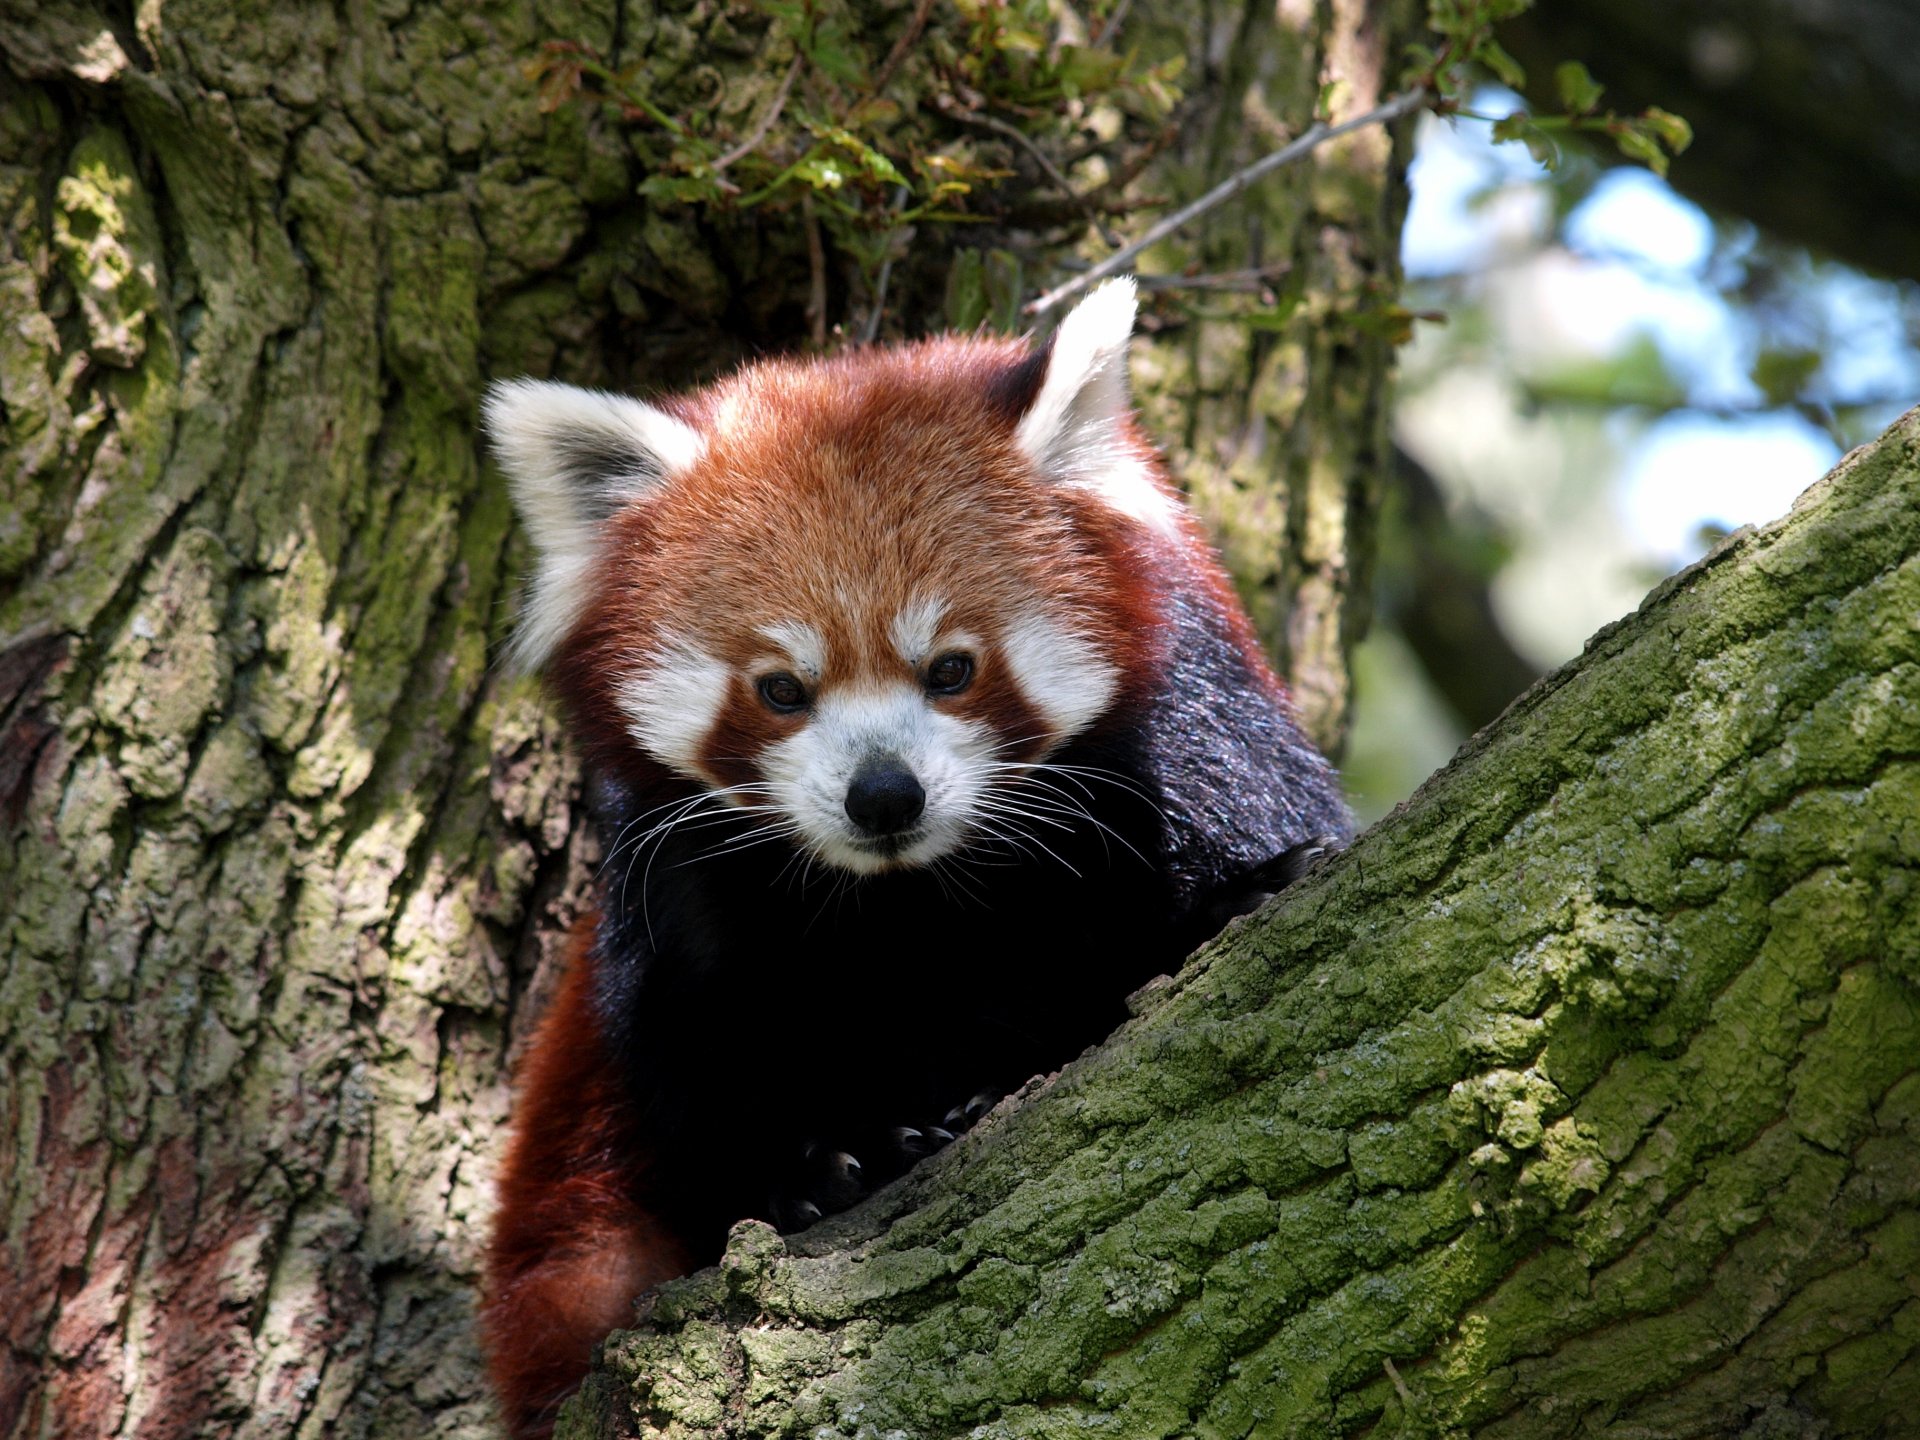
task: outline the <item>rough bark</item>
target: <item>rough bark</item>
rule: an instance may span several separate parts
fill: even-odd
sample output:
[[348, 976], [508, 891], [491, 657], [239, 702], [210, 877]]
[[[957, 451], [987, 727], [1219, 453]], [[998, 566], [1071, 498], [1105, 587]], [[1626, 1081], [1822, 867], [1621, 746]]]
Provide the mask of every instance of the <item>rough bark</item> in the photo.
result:
[[1655, 6], [1630, 0], [1554, 0], [1507, 25], [1501, 38], [1529, 69], [1530, 88], [1542, 108], [1560, 107], [1551, 83], [1554, 64], [1579, 58], [1608, 89], [1605, 104], [1628, 112], [1659, 105], [1689, 119], [1695, 143], [1671, 165], [1675, 187], [1714, 208], [1751, 219], [1778, 237], [1822, 250], [1856, 266], [1895, 276], [1920, 277], [1920, 69], [1911, 60], [1920, 49], [1920, 13], [1906, 0], [1760, 0], [1674, 0]]
[[1837, 470], [1776, 527], [1726, 543], [1538, 686], [1355, 848], [1141, 996], [1133, 1023], [863, 1208], [786, 1241], [756, 1223], [738, 1227], [721, 1266], [659, 1291], [562, 1423], [561, 1436], [1264, 1437], [1324, 1435], [1726, 1437], [1911, 1435], [1920, 1406], [1920, 495], [1920, 410]]
[[[385, 3], [329, 9], [201, 1], [134, 7], [0, 1], [0, 822], [0, 1436], [476, 1435], [490, 1426], [471, 1329], [471, 1283], [508, 1096], [505, 1065], [549, 977], [545, 965], [591, 874], [575, 770], [537, 693], [490, 670], [520, 558], [502, 485], [476, 453], [472, 410], [489, 374], [553, 374], [584, 383], [668, 386], [804, 334], [809, 265], [797, 227], [720, 223], [639, 203], [628, 137], [588, 107], [541, 113], [523, 66], [546, 38], [580, 41], [623, 63], [669, 112], [723, 89], [752, 115], [790, 59], [764, 54], [765, 17], [718, 5]], [[1195, 401], [1171, 438], [1205, 460], [1225, 432], [1234, 492], [1288, 517], [1263, 529], [1275, 597], [1310, 579], [1298, 669], [1331, 735], [1342, 724], [1338, 660], [1377, 480], [1387, 342], [1346, 322], [1393, 284], [1397, 193], [1388, 141], [1375, 135], [1288, 177], [1262, 218], [1208, 242], [1231, 265], [1290, 256], [1307, 299], [1272, 337], [1189, 348]], [[1363, 100], [1395, 63], [1394, 7], [1347, 0], [1296, 14], [1156, 6], [1217, 129], [1169, 172], [1169, 189], [1237, 160], [1241, 100], [1300, 128], [1329, 77]], [[874, 3], [861, 19], [884, 52], [913, 7]], [[1264, 396], [1242, 436], [1237, 388], [1254, 373]], [[902, 296], [939, 287], [901, 274]]]
[[[1255, 620], [1274, 648], [1309, 734], [1336, 760], [1345, 743], [1353, 700], [1348, 660], [1370, 621], [1375, 531], [1393, 456], [1386, 426], [1395, 323], [1385, 314], [1399, 299], [1398, 247], [1412, 128], [1347, 136], [1314, 166], [1285, 170], [1141, 268], [1161, 271], [1267, 269], [1281, 304], [1259, 323], [1201, 304], [1191, 321], [1135, 352], [1141, 408], [1217, 538]], [[1143, 6], [1163, 47], [1182, 34], [1203, 36], [1192, 93], [1203, 102], [1170, 183], [1193, 195], [1299, 133], [1299, 117], [1315, 112], [1322, 83], [1335, 82], [1339, 114], [1365, 111], [1394, 90], [1416, 15], [1403, 1], [1336, 0], [1320, 7]]]

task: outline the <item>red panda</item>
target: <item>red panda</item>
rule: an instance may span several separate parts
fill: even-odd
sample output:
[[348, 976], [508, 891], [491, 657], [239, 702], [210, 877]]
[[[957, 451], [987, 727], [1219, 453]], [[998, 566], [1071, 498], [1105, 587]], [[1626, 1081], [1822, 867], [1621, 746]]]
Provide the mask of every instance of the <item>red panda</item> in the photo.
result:
[[528, 380], [495, 386], [484, 416], [537, 556], [513, 650], [547, 675], [592, 770], [608, 848], [596, 910], [576, 931], [571, 969], [529, 1052], [502, 1177], [481, 1312], [493, 1377], [514, 1435], [538, 1436], [641, 1290], [718, 1258], [728, 1226], [748, 1216], [796, 1229], [894, 1176], [1002, 1094], [1097, 1042], [1124, 1016], [1124, 998], [1349, 830], [1333, 773], [1301, 734], [1220, 565], [1130, 414], [1125, 371], [1135, 291], [1123, 280], [1097, 289], [1039, 349], [1017, 340], [951, 337], [818, 359], [759, 361], [697, 392], [652, 403]]

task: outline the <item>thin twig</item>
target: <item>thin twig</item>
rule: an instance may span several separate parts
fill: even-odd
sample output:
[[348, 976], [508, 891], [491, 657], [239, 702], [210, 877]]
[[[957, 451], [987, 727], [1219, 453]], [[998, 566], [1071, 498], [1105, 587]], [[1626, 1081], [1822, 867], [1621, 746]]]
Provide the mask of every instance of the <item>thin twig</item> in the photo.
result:
[[[876, 340], [883, 312], [893, 261], [892, 230], [888, 234], [888, 251], [883, 260], [876, 282], [872, 304], [863, 333], [863, 342], [870, 344]], [[903, 184], [897, 188], [890, 207], [896, 214], [904, 207], [910, 193], [909, 187]]]
[[[1141, 290], [1240, 290], [1257, 289], [1290, 273], [1293, 262], [1276, 262], [1264, 266], [1225, 271], [1166, 274], [1135, 273], [1134, 281]], [[1075, 274], [1091, 268], [1091, 263], [1072, 259], [1063, 259], [1059, 267]]]
[[1290, 264], [1283, 263], [1264, 267], [1189, 275], [1136, 275], [1136, 282], [1141, 289], [1150, 291], [1171, 290], [1254, 292], [1266, 289], [1271, 283], [1287, 274], [1292, 268]]
[[936, 106], [953, 118], [968, 124], [984, 127], [1013, 140], [1027, 151], [1057, 188], [1082, 212], [1110, 247], [1117, 247], [1123, 242], [1085, 197], [1076, 191], [1066, 176], [1032, 139], [1017, 127], [990, 115], [966, 113], [945, 95], [936, 96]]
[[1091, 37], [1090, 44], [1097, 46], [1106, 44], [1110, 38], [1118, 32], [1118, 28], [1123, 23], [1132, 0], [1120, 0], [1114, 11], [1102, 24], [1098, 32]]
[[803, 193], [801, 206], [810, 270], [809, 296], [806, 311], [810, 324], [812, 343], [816, 349], [825, 349], [827, 337], [826, 316], [827, 305], [825, 253], [818, 222], [814, 212], [811, 194]]
[[1145, 249], [1242, 192], [1269, 173], [1305, 155], [1327, 141], [1365, 126], [1388, 122], [1423, 106], [1430, 97], [1425, 89], [1404, 91], [1364, 114], [1332, 126], [1317, 122], [1292, 142], [1253, 163], [1180, 210], [1153, 225], [1140, 238], [1086, 271], [1040, 296], [1025, 307], [1027, 314], [1039, 316], [1097, 281], [1122, 269]]
[[934, 0], [919, 0], [906, 28], [886, 58], [871, 85], [871, 93], [877, 95], [883, 91], [895, 72], [917, 42], [926, 26], [934, 5]]
[[1415, 1407], [1415, 1400], [1390, 1357], [1383, 1357], [1383, 1367], [1398, 1394], [1404, 1410], [1411, 1412]]
[[[1082, 199], [1110, 217], [1138, 207], [1110, 197], [1117, 196], [1146, 170], [1155, 158], [1179, 138], [1186, 121], [1176, 113], [1161, 130], [1131, 154], [1116, 158], [1109, 166], [1108, 179], [1081, 195]], [[1101, 147], [1080, 154], [1063, 156], [1063, 164], [1072, 165]]]
[[753, 152], [763, 141], [783, 110], [804, 59], [803, 52], [797, 52], [780, 85], [771, 105], [749, 135], [737, 146], [714, 163], [713, 172], [717, 179], [729, 166]]

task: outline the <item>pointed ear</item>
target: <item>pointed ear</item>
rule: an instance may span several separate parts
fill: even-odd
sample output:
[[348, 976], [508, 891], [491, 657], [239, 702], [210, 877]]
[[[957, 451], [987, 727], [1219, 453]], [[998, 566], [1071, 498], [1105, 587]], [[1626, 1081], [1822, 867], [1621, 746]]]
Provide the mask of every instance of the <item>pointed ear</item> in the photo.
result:
[[537, 557], [509, 654], [514, 664], [529, 670], [541, 665], [576, 622], [587, 602], [590, 571], [606, 521], [616, 510], [693, 465], [704, 451], [704, 438], [684, 422], [640, 400], [551, 382], [520, 380], [494, 384], [483, 403], [484, 423], [509, 482], [515, 507], [533, 543]]
[[1090, 491], [1113, 507], [1160, 530], [1172, 525], [1172, 501], [1153, 476], [1152, 469], [1128, 432], [1130, 401], [1127, 379], [1127, 355], [1136, 309], [1135, 286], [1130, 276], [1104, 282], [1069, 313], [1051, 339], [1044, 377], [1034, 400], [1018, 423], [1016, 442], [1042, 473], [1061, 483]]

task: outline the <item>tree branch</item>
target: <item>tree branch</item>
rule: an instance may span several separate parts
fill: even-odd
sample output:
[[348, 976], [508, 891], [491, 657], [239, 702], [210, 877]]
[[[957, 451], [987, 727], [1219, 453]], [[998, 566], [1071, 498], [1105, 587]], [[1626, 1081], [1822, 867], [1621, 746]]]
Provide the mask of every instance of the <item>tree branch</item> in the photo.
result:
[[1425, 90], [1400, 92], [1373, 109], [1333, 126], [1319, 121], [1287, 145], [1240, 170], [1196, 200], [1151, 226], [1139, 239], [1029, 303], [1025, 310], [1038, 317], [1098, 281], [1127, 267], [1142, 251], [1241, 193], [1273, 171], [1299, 159], [1330, 140], [1372, 124], [1384, 124], [1422, 107], [1430, 97]]
[[[784, 109], [794, 82], [804, 64], [804, 52], [797, 51], [768, 108], [749, 135], [738, 145], [714, 162], [713, 171], [717, 178], [730, 166], [751, 153], [760, 145]], [[726, 188], [737, 194], [737, 188], [727, 182]]]
[[1014, 142], [1026, 151], [1062, 195], [1080, 211], [1110, 247], [1118, 247], [1122, 242], [1091, 202], [1075, 190], [1070, 180], [1044, 151], [1024, 131], [987, 113], [972, 114], [946, 94], [934, 96], [934, 103], [941, 112], [962, 123], [987, 129]]

